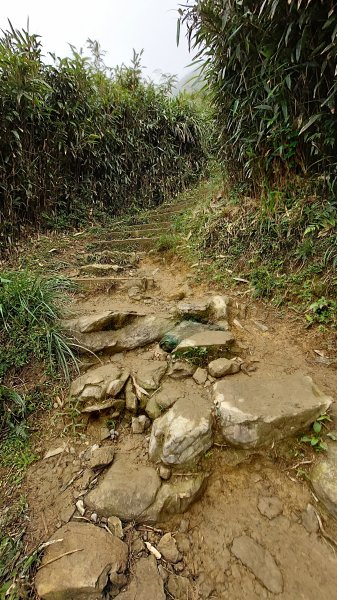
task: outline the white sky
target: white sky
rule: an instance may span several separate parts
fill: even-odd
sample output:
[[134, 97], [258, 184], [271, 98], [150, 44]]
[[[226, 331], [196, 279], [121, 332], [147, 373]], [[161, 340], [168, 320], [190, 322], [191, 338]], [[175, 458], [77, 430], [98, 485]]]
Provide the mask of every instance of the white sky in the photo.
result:
[[186, 40], [182, 34], [179, 49], [176, 45], [176, 29], [177, 9], [182, 0], [129, 0], [53, 0], [2, 0], [0, 6], [0, 29], [8, 29], [8, 17], [15, 28], [25, 28], [29, 15], [30, 32], [41, 35], [45, 54], [50, 51], [62, 56], [69, 54], [68, 42], [79, 48], [85, 46], [87, 38], [98, 40], [104, 50], [109, 51], [104, 61], [111, 67], [123, 62], [129, 64], [133, 47], [138, 51], [144, 48], [143, 63], [147, 68], [144, 74], [153, 77], [156, 70], [166, 73], [176, 74], [180, 77], [187, 73], [183, 68], [192, 61], [188, 52]]

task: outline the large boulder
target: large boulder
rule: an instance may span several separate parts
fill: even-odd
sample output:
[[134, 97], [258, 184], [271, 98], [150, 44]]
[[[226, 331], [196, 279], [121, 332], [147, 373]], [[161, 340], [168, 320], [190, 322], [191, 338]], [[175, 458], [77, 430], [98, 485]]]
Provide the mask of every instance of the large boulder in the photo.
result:
[[212, 445], [213, 441], [211, 407], [209, 402], [201, 396], [195, 395], [185, 398], [180, 398], [176, 402], [165, 414], [154, 421], [151, 434], [149, 449], [149, 453], [150, 459], [156, 462], [160, 461], [167, 465], [182, 464], [191, 461], [207, 451]]
[[328, 511], [333, 517], [337, 519], [337, 446], [332, 444], [329, 445], [328, 454], [314, 466], [311, 475], [311, 480], [315, 493]]
[[132, 568], [132, 577], [131, 582], [126, 591], [120, 593], [115, 600], [165, 600], [164, 586], [157, 567], [156, 559], [152, 556], [147, 556], [149, 557], [139, 559]]
[[220, 428], [224, 439], [233, 445], [248, 449], [269, 444], [276, 440], [292, 436], [302, 431], [312, 423], [318, 416], [326, 411], [333, 400], [321, 392], [315, 385], [310, 377], [299, 374], [275, 376], [263, 376], [247, 378], [235, 377], [222, 380], [214, 384], [213, 393], [213, 398]]
[[136, 318], [133, 322], [117, 331], [102, 331], [90, 333], [75, 333], [73, 337], [79, 346], [79, 350], [94, 352], [107, 351], [114, 353], [130, 350], [150, 344], [161, 339], [165, 333], [171, 329], [175, 323], [175, 319], [165, 316], [155, 315]]
[[158, 493], [154, 502], [142, 515], [142, 522], [150, 523], [154, 524], [163, 522], [174, 515], [183, 513], [188, 509], [190, 505], [200, 497], [206, 486], [207, 478], [204, 474], [200, 473], [193, 476], [179, 477], [178, 480], [163, 484]]
[[142, 514], [154, 501], [161, 484], [161, 480], [154, 468], [141, 465], [135, 465], [124, 459], [118, 458], [115, 462], [109, 469], [104, 477], [99, 482], [96, 488], [89, 492], [85, 499], [86, 506], [94, 511], [100, 516], [108, 517], [112, 515], [116, 516], [123, 520], [130, 521], [140, 519]]
[[96, 600], [104, 597], [103, 592], [107, 585], [111, 586], [112, 592], [118, 592], [125, 583], [125, 578], [123, 574], [127, 567], [128, 551], [127, 545], [119, 539], [100, 528], [88, 523], [71, 522], [56, 531], [50, 541], [58, 540], [46, 548], [42, 560], [41, 566], [36, 575], [35, 584], [38, 596], [44, 600]]

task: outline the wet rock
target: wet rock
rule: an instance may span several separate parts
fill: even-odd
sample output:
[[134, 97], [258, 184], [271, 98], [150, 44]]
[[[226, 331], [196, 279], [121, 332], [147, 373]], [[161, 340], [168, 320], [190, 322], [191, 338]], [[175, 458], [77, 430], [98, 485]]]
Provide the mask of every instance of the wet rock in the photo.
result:
[[162, 411], [159, 405], [158, 405], [155, 397], [151, 397], [147, 402], [146, 404], [146, 408], [145, 409], [147, 414], [151, 420], [154, 420], [160, 417]]
[[88, 467], [93, 470], [110, 465], [113, 461], [115, 452], [113, 446], [103, 446], [103, 447], [96, 449], [92, 451], [88, 461]]
[[283, 590], [283, 577], [272, 555], [266, 549], [249, 537], [244, 535], [234, 539], [231, 550], [235, 557], [239, 559], [247, 568], [251, 570], [257, 579], [271, 592], [275, 594], [280, 594]]
[[180, 576], [178, 575], [170, 574], [168, 580], [167, 585], [167, 589], [170, 595], [176, 600], [186, 600], [193, 597], [192, 594], [192, 590], [191, 585], [187, 577]]
[[227, 331], [209, 330], [193, 334], [189, 337], [182, 340], [174, 350], [176, 356], [178, 356], [187, 351], [197, 351], [204, 348], [209, 358], [214, 359], [218, 358], [218, 357], [231, 352], [231, 348], [234, 342], [234, 338], [231, 332]]
[[203, 398], [196, 395], [188, 398], [180, 398], [165, 414], [154, 421], [151, 433], [149, 448], [149, 455], [151, 460], [169, 465], [186, 463], [196, 458], [207, 451], [212, 445], [213, 441], [211, 408], [208, 402]]
[[137, 371], [136, 378], [137, 383], [143, 388], [148, 391], [152, 391], [156, 390], [159, 386], [161, 380], [165, 373], [167, 369], [167, 364], [162, 361], [150, 361], [149, 364], [142, 368]]
[[238, 373], [240, 370], [241, 360], [236, 358], [232, 359], [220, 358], [209, 363], [208, 367], [208, 371], [211, 376], [216, 378], [220, 378], [226, 375]]
[[118, 538], [121, 539], [123, 538], [123, 529], [121, 520], [117, 517], [115, 516], [109, 516], [107, 525], [111, 533]]
[[134, 322], [117, 331], [102, 331], [90, 333], [77, 333], [73, 336], [75, 340], [79, 345], [79, 350], [93, 352], [108, 351], [111, 353], [116, 353], [133, 349], [145, 346], [161, 339], [165, 333], [173, 327], [175, 320], [171, 317], [164, 317], [159, 315], [136, 318]]
[[182, 558], [177, 546], [176, 542], [171, 533], [166, 533], [161, 539], [156, 547], [166, 561], [174, 564], [178, 562]]
[[337, 519], [337, 446], [330, 444], [327, 454], [321, 461], [314, 466], [311, 475], [311, 482], [316, 494], [322, 503], [331, 515]]
[[197, 368], [190, 363], [186, 361], [175, 361], [171, 366], [168, 374], [171, 378], [176, 379], [183, 379], [188, 377], [193, 376], [194, 373], [196, 369]]
[[162, 522], [172, 517], [172, 515], [179, 514], [185, 512], [191, 504], [201, 496], [206, 486], [207, 477], [203, 474], [198, 474], [192, 477], [181, 478], [177, 481], [163, 484], [159, 491], [153, 504], [143, 513], [142, 522], [154, 523]]
[[107, 516], [114, 515], [125, 521], [137, 520], [146, 509], [154, 502], [161, 483], [159, 476], [154, 468], [140, 465], [135, 465], [125, 459], [119, 458], [114, 462], [96, 488], [89, 492], [85, 499], [86, 506], [96, 511], [99, 516]]
[[276, 517], [282, 513], [283, 509], [282, 502], [275, 496], [270, 497], [260, 497], [258, 501], [258, 509], [261, 514], [265, 516], [270, 520]]
[[95, 400], [104, 400], [107, 396], [114, 397], [121, 391], [129, 376], [129, 371], [124, 371], [119, 367], [110, 363], [107, 364], [90, 370], [83, 375], [79, 377], [71, 384], [70, 391], [70, 397], [77, 397], [80, 401]]
[[159, 475], [161, 479], [165, 480], [169, 480], [171, 476], [171, 469], [168, 467], [164, 465], [161, 465], [159, 469]]
[[[44, 600], [95, 600], [99, 597], [103, 597], [103, 591], [110, 579], [112, 583], [112, 591], [117, 592], [121, 588], [125, 581], [123, 574], [127, 566], [128, 548], [122, 541], [93, 524], [71, 522], [58, 530], [51, 539], [63, 540], [47, 547], [44, 553], [42, 561], [42, 568], [36, 573], [35, 584], [38, 596]], [[57, 558], [54, 562], [47, 563]]]
[[149, 418], [145, 415], [141, 415], [138, 417], [132, 417], [132, 423], [131, 428], [132, 426], [132, 432], [135, 434], [140, 434], [144, 433], [146, 429], [150, 426], [151, 423]]
[[207, 379], [207, 370], [202, 368], [198, 367], [194, 373], [193, 376], [194, 381], [198, 384], [200, 385], [204, 385], [206, 383]]
[[95, 313], [91, 315], [87, 315], [70, 320], [66, 320], [62, 321], [63, 328], [69, 331], [75, 331], [81, 333], [89, 333], [107, 330], [115, 330], [120, 328], [133, 321], [137, 317], [142, 316], [144, 314], [133, 311], [106, 311], [99, 313]]
[[330, 406], [332, 399], [326, 396], [316, 387], [311, 378], [300, 374], [284, 375], [276, 377], [266, 376], [224, 379], [214, 384], [213, 393], [213, 398], [223, 438], [231, 444], [247, 449], [265, 445], [277, 440], [292, 436], [302, 431]]
[[139, 559], [135, 564], [133, 568], [133, 576], [130, 584], [125, 592], [121, 592], [116, 598], [115, 600], [165, 600], [164, 585], [157, 568], [156, 559], [152, 556]]
[[316, 513], [314, 508], [309, 502], [306, 508], [306, 510], [301, 513], [301, 518], [302, 524], [309, 534], [310, 533], [317, 533], [319, 529], [319, 525]]

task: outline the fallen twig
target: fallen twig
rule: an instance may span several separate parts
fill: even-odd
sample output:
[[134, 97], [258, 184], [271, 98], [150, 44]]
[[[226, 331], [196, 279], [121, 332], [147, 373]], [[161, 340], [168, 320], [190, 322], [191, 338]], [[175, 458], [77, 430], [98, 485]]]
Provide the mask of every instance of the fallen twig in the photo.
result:
[[83, 548], [79, 549], [75, 549], [64, 553], [52, 559], [41, 565], [38, 569], [39, 570], [49, 565], [66, 556], [73, 554], [77, 552], [83, 551]]

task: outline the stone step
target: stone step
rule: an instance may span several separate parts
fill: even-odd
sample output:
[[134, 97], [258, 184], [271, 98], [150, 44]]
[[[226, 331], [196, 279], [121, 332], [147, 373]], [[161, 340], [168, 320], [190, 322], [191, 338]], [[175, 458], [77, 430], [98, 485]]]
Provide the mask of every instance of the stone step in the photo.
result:
[[130, 224], [118, 222], [116, 225], [113, 225], [111, 231], [114, 232], [123, 231], [127, 230], [131, 232], [132, 231], [140, 231], [143, 233], [148, 230], [150, 231], [155, 230], [160, 232], [163, 231], [167, 231], [167, 228], [171, 227], [172, 223], [171, 221], [164, 221], [156, 222], [151, 221], [153, 222], [134, 224]]
[[123, 238], [140, 238], [145, 236], [146, 238], [153, 237], [158, 237], [162, 234], [167, 234], [169, 231], [170, 224], [166, 229], [161, 226], [156, 228], [150, 227], [146, 227], [148, 226], [142, 228], [128, 227], [121, 228], [111, 233], [111, 240], [115, 240]]
[[108, 240], [98, 240], [92, 243], [92, 247], [100, 250], [104, 250], [104, 249], [113, 251], [114, 250], [123, 249], [132, 251], [147, 250], [154, 248], [156, 242], [159, 238], [159, 236], [154, 236], [152, 237], [123, 238], [110, 239]]
[[121, 286], [127, 289], [133, 286], [138, 286], [141, 284], [141, 288], [145, 290], [153, 286], [154, 282], [152, 277], [137, 276], [131, 277], [116, 277], [112, 276], [92, 277], [81, 277], [69, 277], [70, 280], [81, 285], [82, 286], [92, 288], [92, 287], [107, 286]]

